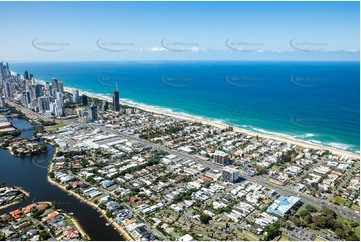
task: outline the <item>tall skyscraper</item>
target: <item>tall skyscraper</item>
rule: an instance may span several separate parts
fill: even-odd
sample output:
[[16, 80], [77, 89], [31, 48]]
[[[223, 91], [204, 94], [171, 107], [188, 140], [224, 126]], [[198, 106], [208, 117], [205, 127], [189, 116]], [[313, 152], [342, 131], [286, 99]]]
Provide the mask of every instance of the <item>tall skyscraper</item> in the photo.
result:
[[94, 104], [92, 104], [89, 108], [90, 118], [92, 122], [97, 121], [98, 119], [98, 115], [97, 106]]
[[58, 106], [57, 106], [56, 102], [51, 102], [50, 105], [50, 110], [53, 115], [57, 116], [61, 116], [59, 112]]
[[[1, 63], [2, 67], [2, 73], [0, 69], [0, 80], [1, 78], [1, 77], [6, 78], [6, 77], [10, 77], [11, 75], [9, 67], [9, 65], [7, 62], [6, 65], [2, 65]], [[0, 68], [1, 70], [1, 66]]]
[[24, 78], [25, 80], [29, 80], [29, 74], [27, 70], [25, 70], [24, 73]]
[[120, 111], [119, 95], [119, 91], [113, 91], [113, 111]]
[[82, 99], [81, 97], [82, 101], [82, 105], [88, 105], [88, 99], [87, 95], [83, 94], [82, 95]]
[[103, 99], [102, 105], [102, 109], [103, 111], [107, 111], [109, 107], [108, 106], [108, 101], [104, 100]]
[[73, 91], [73, 102], [77, 104], [79, 104], [80, 103], [79, 90], [75, 89]]
[[44, 87], [40, 84], [36, 84], [35, 87], [35, 98], [39, 98], [39, 97], [43, 96], [43, 92], [42, 87]]
[[5, 69], [2, 61], [0, 64], [0, 76], [3, 78], [5, 78]]
[[22, 102], [23, 106], [28, 107], [28, 106], [31, 102], [31, 92], [29, 91], [23, 91], [21, 97], [21, 104]]
[[55, 102], [57, 110], [56, 115], [59, 116], [63, 116], [63, 111], [64, 97], [62, 93], [58, 92], [56, 95], [56, 99]]
[[58, 106], [62, 108], [63, 107], [64, 99], [64, 95], [61, 93], [57, 93], [56, 96], [56, 100], [59, 100], [59, 105]]
[[50, 101], [49, 97], [42, 96], [44, 97], [39, 97], [38, 100], [39, 111], [44, 113], [45, 112], [48, 110], [50, 110]]
[[9, 98], [13, 98], [13, 93], [11, 83], [8, 81], [7, 80], [4, 84], [4, 91], [5, 97]]
[[59, 116], [63, 116], [63, 103], [64, 101], [63, 94], [59, 92], [56, 94], [56, 98], [53, 105], [52, 104], [52, 108], [51, 108], [53, 113], [55, 114], [53, 115]]
[[63, 82], [61, 81], [59, 81], [59, 91], [62, 93], [64, 93]]
[[52, 85], [49, 85], [47, 89], [48, 90], [47, 93], [48, 96], [54, 97], [54, 93]]
[[56, 93], [60, 91], [58, 80], [56, 78], [52, 78], [52, 84], [54, 95], [55, 97], [56, 95]]

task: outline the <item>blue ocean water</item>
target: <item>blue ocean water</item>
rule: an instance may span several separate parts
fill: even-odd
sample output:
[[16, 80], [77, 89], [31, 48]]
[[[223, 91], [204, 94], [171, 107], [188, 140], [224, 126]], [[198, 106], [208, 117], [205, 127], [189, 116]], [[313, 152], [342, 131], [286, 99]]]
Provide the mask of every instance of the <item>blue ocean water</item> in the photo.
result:
[[17, 73], [23, 73], [25, 69], [34, 75], [38, 79], [48, 81], [53, 77], [63, 81], [65, 87], [77, 88], [83, 91], [94, 93], [110, 97], [116, 83], [123, 101], [134, 102], [148, 105], [174, 112], [184, 113], [236, 126], [261, 133], [283, 135], [310, 142], [355, 152], [360, 152], [360, 62], [275, 62], [217, 61], [197, 62], [193, 61], [171, 62], [139, 62], [63, 62], [41, 63], [14, 63], [10, 65], [11, 70]]

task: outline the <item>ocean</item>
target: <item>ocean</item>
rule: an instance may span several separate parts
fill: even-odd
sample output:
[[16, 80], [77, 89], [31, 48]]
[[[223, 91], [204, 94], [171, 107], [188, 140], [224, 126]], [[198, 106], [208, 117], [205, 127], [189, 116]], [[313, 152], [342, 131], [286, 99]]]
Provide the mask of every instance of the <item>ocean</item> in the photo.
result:
[[111, 97], [112, 91], [118, 88], [122, 102], [126, 104], [138, 104], [151, 106], [162, 111], [194, 116], [260, 133], [289, 137], [307, 142], [359, 153], [360, 149], [360, 62], [299, 62], [196, 61], [151, 61], [113, 62], [91, 62], [9, 63], [12, 71], [22, 74], [26, 70], [33, 74], [36, 79], [47, 81], [54, 77], [63, 82], [65, 87], [73, 88], [103, 96]]

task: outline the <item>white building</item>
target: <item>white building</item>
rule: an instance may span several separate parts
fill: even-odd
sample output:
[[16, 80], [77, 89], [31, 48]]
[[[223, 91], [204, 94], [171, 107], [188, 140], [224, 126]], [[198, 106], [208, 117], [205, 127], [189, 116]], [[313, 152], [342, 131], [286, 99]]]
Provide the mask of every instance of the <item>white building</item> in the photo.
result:
[[214, 161], [214, 163], [221, 165], [225, 166], [224, 165], [228, 162], [228, 154], [225, 153], [225, 152], [217, 150], [218, 151], [215, 151], [213, 155]]
[[238, 180], [239, 176], [238, 175], [238, 171], [235, 167], [231, 166], [226, 166], [222, 171], [222, 180], [225, 182], [229, 182], [234, 183]]

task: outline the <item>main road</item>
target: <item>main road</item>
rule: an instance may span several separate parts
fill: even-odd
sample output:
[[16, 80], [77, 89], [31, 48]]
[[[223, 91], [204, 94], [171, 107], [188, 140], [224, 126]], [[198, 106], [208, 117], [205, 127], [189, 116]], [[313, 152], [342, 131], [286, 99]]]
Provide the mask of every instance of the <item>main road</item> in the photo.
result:
[[48, 122], [52, 122], [68, 124], [74, 123], [74, 121], [73, 120], [61, 119], [57, 119], [53, 117], [48, 117], [44, 115], [38, 113], [19, 104], [7, 98], [6, 101], [11, 107], [15, 107], [16, 109], [20, 111], [31, 120], [40, 120]]
[[[244, 174], [244, 178], [248, 180], [266, 187], [270, 188], [274, 190], [278, 193], [282, 195], [289, 196], [295, 196], [300, 197], [302, 201], [309, 204], [319, 208], [325, 206], [333, 210], [338, 214], [346, 217], [355, 221], [360, 221], [360, 215], [354, 211], [350, 210], [345, 207], [332, 204], [328, 201], [326, 201], [313, 197], [300, 193], [295, 192], [288, 188], [270, 183], [256, 177], [251, 177]], [[108, 132], [114, 133], [120, 136], [131, 140], [135, 140], [141, 142], [141, 143], [151, 147], [164, 150], [170, 153], [176, 154], [177, 156], [200, 163], [212, 169], [222, 169], [222, 167], [213, 163], [209, 161], [204, 160], [196, 159], [191, 155], [171, 149], [162, 145], [153, 143], [143, 139], [141, 139], [133, 135], [125, 134], [114, 129], [108, 128], [107, 127], [90, 124], [87, 124], [87, 127], [98, 128], [103, 131]], [[48, 118], [42, 115], [20, 105], [8, 99], [6, 100], [11, 106], [15, 107], [27, 115], [31, 117], [35, 117], [41, 120], [48, 121], [53, 121], [53, 118]], [[58, 121], [63, 122], [69, 124], [72, 122], [67, 120]]]
[[[329, 208], [336, 212], [336, 214], [343, 216], [358, 222], [360, 219], [360, 215], [357, 213], [345, 207], [336, 205], [329, 202], [330, 201], [325, 201], [318, 198], [307, 195], [302, 193], [296, 192], [286, 187], [274, 184], [256, 177], [252, 177], [244, 174], [243, 178], [250, 181], [275, 190], [278, 194], [286, 196], [294, 196], [298, 197], [305, 203], [309, 204], [318, 208], [322, 208], [324, 206]], [[109, 132], [114, 133], [118, 135], [123, 138], [131, 140], [135, 140], [140, 142], [145, 145], [155, 148], [164, 150], [170, 153], [175, 154], [180, 157], [187, 160], [191, 160], [202, 164], [209, 167], [211, 169], [222, 169], [222, 167], [209, 161], [198, 159], [196, 159], [191, 155], [166, 147], [162, 145], [153, 143], [149, 141], [139, 138], [133, 135], [125, 134], [114, 129], [108, 128], [103, 126], [94, 126], [97, 128], [105, 132]], [[91, 123], [86, 125], [90, 127], [94, 127]]]

